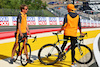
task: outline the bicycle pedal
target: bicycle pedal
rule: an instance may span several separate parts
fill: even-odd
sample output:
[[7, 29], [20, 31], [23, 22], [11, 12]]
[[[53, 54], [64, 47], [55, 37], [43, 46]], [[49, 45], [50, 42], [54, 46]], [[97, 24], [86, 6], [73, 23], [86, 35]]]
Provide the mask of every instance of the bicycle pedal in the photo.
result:
[[83, 52], [80, 54], [83, 55]]
[[65, 59], [61, 58], [60, 57], [59, 61], [63, 61]]

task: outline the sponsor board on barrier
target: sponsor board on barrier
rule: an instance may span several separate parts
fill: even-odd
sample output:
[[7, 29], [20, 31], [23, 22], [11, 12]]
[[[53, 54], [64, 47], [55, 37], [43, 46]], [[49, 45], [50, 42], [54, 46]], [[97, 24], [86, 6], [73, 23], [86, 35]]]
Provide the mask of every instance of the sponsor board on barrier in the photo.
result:
[[83, 19], [80, 19], [81, 25], [82, 27], [83, 25]]
[[91, 26], [94, 27], [94, 22], [96, 21], [92, 20], [91, 22]]
[[100, 28], [100, 21], [98, 21], [98, 25]]
[[64, 18], [63, 17], [59, 17], [59, 25], [63, 25]]
[[87, 22], [85, 18], [83, 21], [83, 26], [87, 26]]
[[94, 26], [97, 27], [98, 25], [98, 21], [95, 21]]
[[9, 18], [7, 17], [0, 17], [0, 26], [9, 26]]
[[36, 21], [35, 17], [27, 17], [27, 24], [30, 25], [36, 25]]
[[90, 26], [90, 22], [92, 21], [88, 20], [87, 21], [87, 26]]
[[57, 17], [49, 17], [49, 25], [57, 25]]
[[[27, 24], [30, 25], [63, 25], [64, 17], [27, 17]], [[8, 16], [10, 17], [6, 16], [8, 17], [5, 16], [1, 16], [0, 19], [0, 26], [15, 26], [17, 23], [17, 17], [15, 16], [16, 17], [12, 16], [14, 17]], [[81, 23], [81, 26], [86, 26], [95, 27], [99, 26], [100, 28], [100, 21], [88, 20], [84, 19], [80, 19]]]
[[45, 17], [38, 17], [38, 24], [41, 25], [47, 25], [47, 18]]
[[12, 17], [12, 22], [13, 26], [16, 26], [17, 24], [17, 17]]

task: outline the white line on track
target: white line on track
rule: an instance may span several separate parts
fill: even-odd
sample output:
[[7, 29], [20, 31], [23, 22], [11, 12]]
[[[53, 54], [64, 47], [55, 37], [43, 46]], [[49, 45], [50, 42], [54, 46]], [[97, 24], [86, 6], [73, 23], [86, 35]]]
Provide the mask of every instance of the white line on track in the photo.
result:
[[[42, 33], [31, 35], [33, 36], [37, 36], [39, 38], [40, 37], [53, 36], [52, 32], [45, 32], [47, 33]], [[15, 38], [10, 38], [6, 39], [0, 40], [0, 44], [4, 43], [13, 42], [15, 41]], [[91, 31], [96, 30], [100, 30], [100, 28], [89, 28], [87, 29], [82, 29], [82, 32]], [[62, 33], [63, 35], [63, 30]], [[56, 32], [55, 30], [54, 32]], [[31, 39], [30, 37], [29, 39]], [[79, 30], [78, 31], [79, 33]]]

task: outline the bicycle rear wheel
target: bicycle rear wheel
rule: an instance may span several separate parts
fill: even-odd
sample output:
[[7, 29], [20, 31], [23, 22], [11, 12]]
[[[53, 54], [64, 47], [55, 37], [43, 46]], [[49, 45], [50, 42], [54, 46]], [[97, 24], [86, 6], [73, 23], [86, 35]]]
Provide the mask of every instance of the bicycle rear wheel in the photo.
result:
[[41, 48], [39, 51], [38, 56], [40, 62], [46, 65], [52, 65], [58, 61], [59, 59], [59, 57], [60, 51], [58, 47], [53, 45], [54, 44], [49, 44], [45, 45], [42, 47]]
[[81, 64], [85, 64], [89, 63], [92, 59], [93, 55], [91, 50], [88, 46], [80, 44], [80, 50], [76, 44], [75, 49], [75, 58], [76, 62], [80, 63]]
[[[24, 49], [23, 47], [23, 49], [20, 57], [21, 63], [23, 66], [26, 66], [28, 62], [27, 59]], [[31, 48], [29, 44], [25, 44], [27, 45], [27, 50], [28, 54], [27, 54], [30, 60], [31, 54]]]

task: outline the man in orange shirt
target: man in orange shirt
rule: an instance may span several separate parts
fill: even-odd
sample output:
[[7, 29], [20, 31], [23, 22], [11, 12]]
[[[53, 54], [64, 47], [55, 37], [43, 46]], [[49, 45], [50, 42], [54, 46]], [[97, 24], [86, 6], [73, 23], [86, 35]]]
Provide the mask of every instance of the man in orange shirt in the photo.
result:
[[[85, 35], [82, 33], [81, 32], [81, 25], [79, 15], [76, 13], [75, 12], [76, 10], [73, 4], [68, 4], [67, 9], [69, 13], [65, 15], [64, 20], [64, 22], [60, 31], [57, 32], [60, 33], [64, 28], [64, 39], [66, 39], [70, 38], [71, 40], [71, 49], [72, 59], [72, 63], [71, 67], [75, 67], [76, 65], [74, 62], [74, 61], [75, 49], [74, 51], [75, 47], [75, 43], [77, 42], [76, 38], [77, 40], [77, 32], [78, 26], [81, 34], [81, 35]], [[64, 41], [64, 42], [61, 48], [62, 49], [62, 53], [67, 43], [67, 41]]]
[[[14, 60], [13, 57], [15, 53], [15, 51], [18, 45], [19, 45], [18, 42], [24, 35], [27, 35], [27, 30], [30, 36], [31, 38], [31, 36], [27, 23], [27, 17], [26, 12], [27, 14], [28, 9], [27, 5], [22, 5], [20, 6], [21, 12], [18, 14], [17, 19], [17, 26], [16, 33], [15, 38], [16, 36], [16, 41], [12, 51], [12, 54], [10, 62], [12, 65]], [[31, 60], [29, 60], [28, 54], [27, 56], [26, 54], [27, 60], [29, 63], [33, 61]]]

